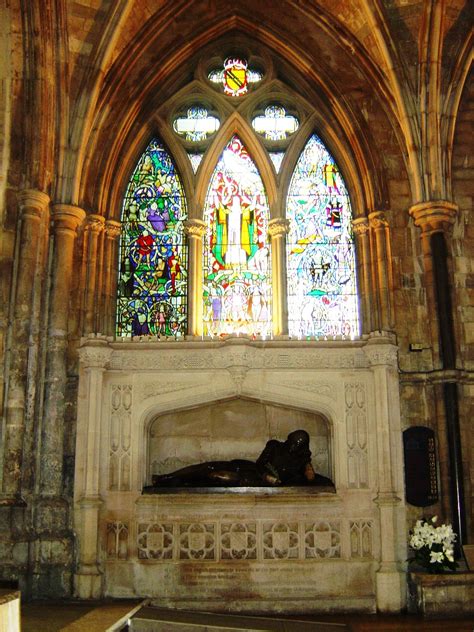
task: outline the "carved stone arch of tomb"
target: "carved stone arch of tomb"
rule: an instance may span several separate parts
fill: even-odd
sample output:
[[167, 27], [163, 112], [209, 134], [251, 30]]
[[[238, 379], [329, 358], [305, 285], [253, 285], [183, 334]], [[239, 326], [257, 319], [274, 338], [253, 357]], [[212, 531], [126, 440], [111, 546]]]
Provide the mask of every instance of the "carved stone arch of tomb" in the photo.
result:
[[[172, 370], [161, 379], [143, 377], [133, 388], [136, 394], [133, 415], [136, 420], [134, 432], [139, 454], [143, 457], [135, 461], [137, 467], [132, 477], [138, 491], [146, 483], [150, 484], [149, 444], [151, 430], [157, 418], [167, 415], [177, 415], [185, 411], [194, 411], [224, 402], [239, 400], [270, 406], [305, 415], [317, 415], [326, 423], [328, 447], [328, 470], [326, 474], [337, 484], [345, 485], [346, 475], [342, 461], [336, 458], [335, 453], [340, 450], [344, 451], [344, 425], [347, 412], [345, 401], [344, 383], [335, 381], [333, 377], [324, 378], [294, 374], [284, 379], [276, 374], [265, 380], [258, 370], [238, 365], [232, 365], [218, 375], [208, 371], [201, 371], [199, 376], [186, 372]], [[255, 450], [262, 449], [265, 443], [271, 436], [261, 430]], [[236, 458], [246, 458], [244, 453], [233, 457], [228, 455], [213, 456], [208, 452], [205, 460]], [[218, 423], [213, 440], [217, 443], [226, 439]], [[182, 449], [183, 456], [193, 442], [189, 441]], [[206, 424], [202, 422], [198, 431], [205, 434]], [[183, 434], [184, 444], [189, 436], [189, 427]], [[246, 431], [242, 429], [244, 443], [249, 440]], [[298, 428], [285, 426], [287, 433]], [[280, 434], [277, 438], [283, 440], [287, 437]]]
[[147, 421], [144, 425], [143, 450], [145, 457], [140, 463], [141, 471], [137, 473], [142, 485], [151, 484], [151, 475], [171, 472], [181, 467], [212, 460], [231, 460], [237, 458], [256, 460], [269, 439], [285, 440], [289, 432], [301, 428], [310, 433], [310, 445], [313, 455], [313, 464], [317, 472], [334, 480], [334, 424], [318, 407], [311, 410], [309, 406], [284, 404], [271, 398], [256, 398], [238, 393], [231, 397], [207, 400], [198, 405], [187, 406], [184, 399], [178, 407], [164, 409], [160, 404], [147, 413]]

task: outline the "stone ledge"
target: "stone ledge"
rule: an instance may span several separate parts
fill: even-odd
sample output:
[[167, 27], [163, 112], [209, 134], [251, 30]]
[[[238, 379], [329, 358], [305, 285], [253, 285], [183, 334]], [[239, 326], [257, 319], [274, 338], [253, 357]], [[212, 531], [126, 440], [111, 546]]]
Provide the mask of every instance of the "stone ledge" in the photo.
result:
[[474, 613], [474, 572], [457, 572], [441, 574], [435, 574], [411, 572], [408, 577], [412, 609], [428, 617], [443, 617], [458, 616], [460, 611], [466, 614]]

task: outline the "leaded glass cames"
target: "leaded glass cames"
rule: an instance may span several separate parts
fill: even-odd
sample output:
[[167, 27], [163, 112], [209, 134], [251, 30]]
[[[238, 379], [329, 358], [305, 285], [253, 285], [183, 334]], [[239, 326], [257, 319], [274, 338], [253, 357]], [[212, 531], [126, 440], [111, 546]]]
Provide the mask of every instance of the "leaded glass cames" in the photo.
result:
[[[356, 337], [359, 333], [354, 244], [351, 229], [351, 211], [348, 193], [337, 165], [319, 137], [314, 133], [304, 146], [291, 175], [285, 209], [290, 228], [286, 240], [286, 267], [275, 274], [286, 277], [289, 336], [294, 339], [345, 337]], [[272, 335], [272, 311], [276, 306], [272, 302], [272, 253], [268, 230], [270, 214], [266, 191], [258, 168], [238, 134], [234, 134], [226, 144], [209, 178], [202, 217], [206, 225], [202, 262], [196, 262], [203, 293], [202, 304], [196, 312], [202, 314], [202, 336], [243, 335], [266, 338]], [[187, 208], [183, 187], [172, 157], [159, 140], [153, 139], [140, 158], [128, 184], [122, 210], [116, 332], [118, 336], [167, 336], [180, 337], [187, 333], [188, 307], [188, 251], [184, 230]], [[275, 107], [253, 125], [258, 133], [274, 138], [297, 132], [298, 121]], [[215, 123], [204, 108], [195, 108], [191, 116], [175, 119], [175, 132], [193, 136], [215, 132]], [[280, 169], [285, 151], [268, 152], [277, 173]], [[188, 153], [195, 174], [204, 153]]]

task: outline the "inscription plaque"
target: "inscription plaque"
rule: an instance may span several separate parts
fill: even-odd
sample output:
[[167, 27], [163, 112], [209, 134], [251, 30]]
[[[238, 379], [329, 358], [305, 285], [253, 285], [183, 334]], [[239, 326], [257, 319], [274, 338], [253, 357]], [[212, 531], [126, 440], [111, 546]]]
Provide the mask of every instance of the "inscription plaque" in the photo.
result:
[[405, 467], [405, 489], [407, 502], [415, 506], [423, 507], [435, 504], [438, 500], [437, 466], [434, 431], [428, 427], [416, 426], [408, 429], [403, 432]]

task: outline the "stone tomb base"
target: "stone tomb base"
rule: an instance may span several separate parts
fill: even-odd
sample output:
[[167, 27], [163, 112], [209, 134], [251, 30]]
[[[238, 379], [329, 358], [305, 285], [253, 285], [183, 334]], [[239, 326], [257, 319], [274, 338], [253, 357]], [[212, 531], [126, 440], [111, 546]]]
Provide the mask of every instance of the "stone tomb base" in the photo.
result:
[[[302, 488], [270, 490], [266, 488], [232, 490], [212, 490], [142, 496], [136, 503], [136, 531], [137, 553], [135, 558], [124, 561], [108, 559], [106, 566], [107, 595], [114, 597], [129, 596], [134, 593], [150, 598], [155, 606], [192, 609], [206, 608], [213, 611], [287, 613], [337, 611], [375, 611], [373, 544], [373, 520], [350, 520], [343, 511], [343, 501], [335, 492]], [[111, 552], [118, 550], [112, 543]]]

